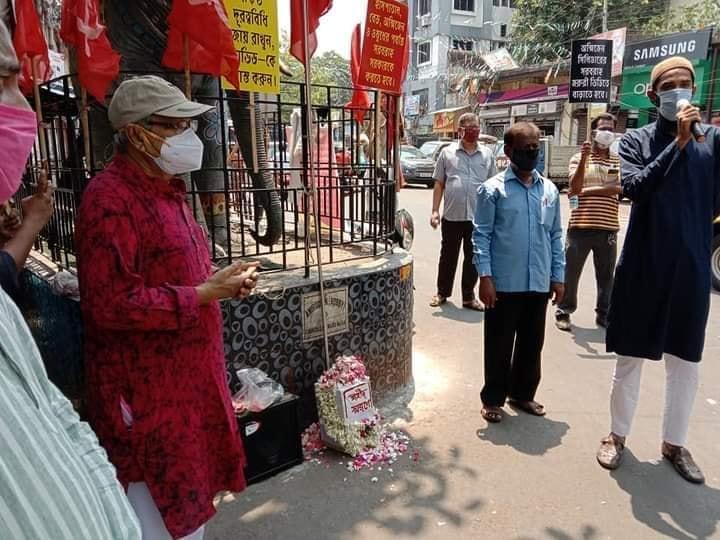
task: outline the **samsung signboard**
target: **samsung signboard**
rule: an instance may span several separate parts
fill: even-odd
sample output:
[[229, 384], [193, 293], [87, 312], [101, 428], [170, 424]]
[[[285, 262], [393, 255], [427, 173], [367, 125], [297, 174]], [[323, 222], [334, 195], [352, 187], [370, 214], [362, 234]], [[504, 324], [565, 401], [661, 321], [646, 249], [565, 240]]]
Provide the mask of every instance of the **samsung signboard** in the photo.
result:
[[652, 66], [668, 58], [675, 56], [682, 56], [692, 61], [707, 59], [708, 50], [711, 40], [712, 30], [702, 30], [702, 31], [672, 34], [653, 39], [626, 45], [624, 64], [625, 68], [640, 66]]
[[[644, 67], [625, 70], [623, 76], [622, 85], [618, 99], [622, 109], [650, 109], [654, 107], [647, 96], [647, 92], [650, 87], [651, 67]], [[711, 62], [707, 60], [694, 62], [695, 76], [695, 82], [698, 89], [693, 96], [693, 103], [697, 105], [704, 104], [707, 98], [708, 82], [710, 78]]]
[[650, 40], [629, 44], [626, 47], [622, 84], [618, 100], [622, 109], [653, 109], [654, 105], [649, 100], [646, 95], [649, 88], [651, 72], [656, 64], [672, 56], [681, 56], [690, 60], [693, 64], [695, 71], [695, 81], [698, 89], [693, 97], [693, 104], [705, 104], [708, 82], [710, 80], [711, 62], [707, 60], [709, 47], [711, 42], [712, 30], [703, 31], [673, 34]]

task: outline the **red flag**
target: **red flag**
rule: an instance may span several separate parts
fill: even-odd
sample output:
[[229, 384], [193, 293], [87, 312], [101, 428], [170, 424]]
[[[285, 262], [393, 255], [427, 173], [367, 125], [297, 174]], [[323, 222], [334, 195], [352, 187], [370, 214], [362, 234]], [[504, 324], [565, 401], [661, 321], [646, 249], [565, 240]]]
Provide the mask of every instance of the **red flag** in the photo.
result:
[[317, 40], [315, 32], [319, 26], [319, 19], [329, 11], [332, 7], [332, 0], [291, 0], [291, 24], [290, 47], [290, 53], [302, 63], [306, 66], [304, 44], [303, 3], [307, 1], [308, 35], [308, 49], [311, 58], [317, 48]]
[[162, 60], [163, 65], [170, 68], [180, 70], [184, 69], [184, 53], [183, 36], [188, 36], [190, 44], [189, 53], [191, 71], [225, 77], [235, 88], [239, 88], [239, 59], [233, 43], [233, 36], [224, 6], [219, 0], [174, 0], [168, 19], [169, 30], [166, 50]]
[[369, 109], [372, 103], [369, 94], [358, 83], [360, 76], [361, 50], [361, 25], [357, 24], [352, 36], [351, 47], [351, 61], [350, 65], [351, 77], [354, 90], [351, 101], [346, 106], [347, 108], [356, 109], [353, 115], [355, 119], [358, 123], [362, 123], [366, 110]]
[[38, 84], [47, 81], [51, 74], [51, 69], [47, 44], [41, 28], [33, 0], [15, 0], [15, 16], [16, 26], [13, 38], [13, 43], [16, 53], [21, 64], [21, 72], [19, 78], [20, 87], [25, 94], [32, 94], [34, 81], [32, 67], [33, 61], [37, 61], [37, 70]]
[[77, 51], [79, 79], [81, 84], [100, 104], [105, 102], [108, 87], [118, 77], [120, 66], [120, 56], [113, 50], [106, 33], [106, 29], [99, 20], [97, 0], [64, 0], [63, 4], [60, 36], [66, 43], [73, 46]]

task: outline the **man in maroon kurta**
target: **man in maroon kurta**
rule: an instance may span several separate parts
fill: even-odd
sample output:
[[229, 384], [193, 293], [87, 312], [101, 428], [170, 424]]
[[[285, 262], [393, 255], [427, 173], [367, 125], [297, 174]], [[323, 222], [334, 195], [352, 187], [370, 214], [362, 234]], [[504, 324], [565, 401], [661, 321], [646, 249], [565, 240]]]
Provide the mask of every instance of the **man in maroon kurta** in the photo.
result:
[[[156, 77], [142, 77], [121, 83], [109, 107], [110, 121], [118, 132], [118, 152], [110, 165], [92, 180], [83, 195], [76, 231], [81, 300], [85, 324], [85, 353], [89, 419], [117, 470], [143, 526], [143, 538], [202, 536], [202, 527], [214, 513], [213, 498], [220, 490], [241, 491], [245, 486], [243, 471], [245, 459], [225, 377], [222, 319], [218, 299], [248, 295], [258, 279], [253, 267], [235, 264], [212, 275], [206, 235], [196, 223], [186, 203], [184, 182], [175, 176], [201, 167], [202, 144], [192, 130], [191, 120], [209, 108], [187, 100], [179, 89]], [[141, 489], [151, 494], [152, 512], [143, 507]], [[168, 532], [156, 533], [153, 528], [164, 524]]]

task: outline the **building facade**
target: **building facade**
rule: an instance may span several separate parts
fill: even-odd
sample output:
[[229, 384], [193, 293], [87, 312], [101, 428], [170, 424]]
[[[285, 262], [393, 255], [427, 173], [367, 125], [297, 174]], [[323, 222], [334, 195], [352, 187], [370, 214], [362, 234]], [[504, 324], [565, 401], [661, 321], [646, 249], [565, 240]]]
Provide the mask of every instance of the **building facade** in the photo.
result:
[[410, 0], [410, 33], [412, 40], [410, 67], [405, 85], [405, 100], [410, 106], [406, 111], [406, 122], [410, 137], [415, 143], [438, 136], [433, 131], [433, 111], [457, 110], [470, 104], [478, 88], [469, 88], [473, 84], [467, 81], [467, 75], [482, 65], [481, 55], [506, 45], [511, 35], [511, 22], [514, 0]]

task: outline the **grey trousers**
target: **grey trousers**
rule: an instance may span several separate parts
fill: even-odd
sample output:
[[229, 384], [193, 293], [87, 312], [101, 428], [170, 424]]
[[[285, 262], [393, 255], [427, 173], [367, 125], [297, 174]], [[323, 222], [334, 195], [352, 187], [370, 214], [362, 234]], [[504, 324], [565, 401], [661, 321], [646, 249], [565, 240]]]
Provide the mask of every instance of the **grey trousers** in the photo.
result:
[[598, 229], [570, 229], [567, 234], [565, 254], [566, 258], [565, 281], [565, 297], [556, 312], [556, 316], [565, 314], [569, 315], [575, 312], [577, 308], [577, 296], [579, 280], [588, 255], [592, 251], [595, 270], [597, 292], [596, 311], [598, 317], [606, 318], [608, 313], [617, 254], [617, 232]]

